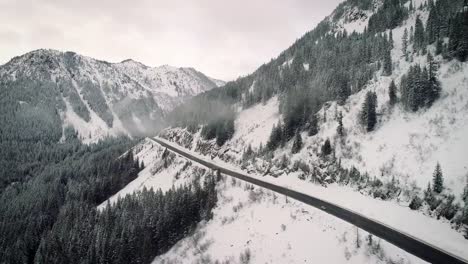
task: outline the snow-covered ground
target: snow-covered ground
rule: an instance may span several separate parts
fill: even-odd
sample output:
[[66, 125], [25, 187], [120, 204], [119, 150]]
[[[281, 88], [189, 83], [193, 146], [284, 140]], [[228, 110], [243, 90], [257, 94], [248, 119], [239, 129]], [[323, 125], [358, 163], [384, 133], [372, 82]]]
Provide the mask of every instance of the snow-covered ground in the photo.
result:
[[235, 122], [235, 132], [232, 139], [230, 141], [232, 145], [246, 146], [250, 145], [254, 148], [258, 148], [261, 144], [265, 145], [268, 140], [269, 134], [272, 128], [279, 120], [279, 103], [277, 97], [274, 97], [265, 104], [266, 105], [258, 104], [241, 112]]
[[195, 233], [179, 242], [167, 253], [156, 258], [153, 263], [304, 263], [390, 263], [426, 263], [378, 238], [373, 237], [370, 244], [368, 234], [346, 223], [319, 210], [258, 187], [253, 188], [249, 184], [227, 177], [218, 184], [219, 196], [218, 206], [214, 209], [214, 216], [212, 220], [200, 224]]
[[[212, 220], [200, 223], [195, 232], [175, 245], [170, 251], [156, 258], [153, 263], [216, 263], [216, 259], [222, 263], [384, 263], [391, 261], [395, 263], [426, 263], [375, 236], [370, 243], [368, 234], [343, 221], [314, 208], [264, 189], [224, 176], [218, 187], [218, 201]], [[101, 208], [125, 195], [144, 188], [160, 189], [166, 191], [175, 186], [179, 186], [199, 176], [203, 177], [209, 170], [182, 157], [167, 152], [160, 145], [149, 140], [145, 140], [132, 149], [136, 156], [146, 164], [146, 168], [140, 172], [139, 176], [118, 193], [99, 206]], [[359, 249], [356, 243], [359, 236]]]
[[[399, 204], [392, 201], [384, 201], [356, 192], [353, 188], [336, 184], [332, 184], [325, 187], [308, 181], [301, 180], [296, 173], [292, 173], [286, 176], [276, 177], [251, 174], [249, 175], [264, 181], [289, 188], [321, 199], [335, 204], [387, 225], [393, 228], [429, 243], [468, 260], [468, 241], [457, 231], [451, 228], [450, 224], [446, 221], [437, 220], [415, 211], [409, 209], [407, 202]], [[200, 158], [212, 162], [235, 171], [243, 172], [240, 168], [235, 165], [222, 161], [217, 157], [213, 159], [183, 148], [174, 143], [163, 139], [160, 139], [182, 150], [187, 151]]]
[[[398, 104], [392, 108], [388, 105], [388, 86], [393, 79], [399, 88], [401, 77], [407, 72], [410, 66], [418, 64], [425, 66], [426, 56], [414, 54], [411, 63], [404, 60], [402, 50], [402, 38], [404, 30], [414, 26], [417, 15], [425, 22], [428, 15], [426, 10], [416, 10], [403, 24], [392, 31], [394, 43], [392, 52], [393, 72], [392, 76], [381, 76], [379, 72], [363, 90], [349, 97], [343, 107], [329, 101], [318, 113], [320, 130], [317, 135], [310, 137], [302, 133], [304, 145], [299, 153], [291, 154], [291, 142], [274, 153], [274, 157], [268, 160], [257, 158], [254, 165], [246, 168], [249, 174], [268, 182], [287, 187], [323, 199], [361, 214], [462, 257], [468, 260], [468, 242], [459, 231], [452, 229], [449, 221], [432, 217], [408, 208], [409, 197], [401, 197], [388, 201], [373, 198], [350, 187], [334, 183], [324, 186], [300, 178], [300, 173], [285, 170], [274, 177], [259, 175], [267, 170], [272, 163], [284, 156], [291, 160], [291, 165], [296, 161], [306, 162], [312, 169], [324, 165], [319, 153], [320, 147], [328, 137], [334, 146], [336, 158], [341, 160], [341, 165], [348, 168], [355, 167], [362, 173], [388, 181], [394, 177], [401, 185], [418, 190], [424, 189], [431, 180], [436, 163], [440, 162], [444, 174], [446, 193], [454, 193], [457, 203], [464, 206], [460, 198], [468, 179], [468, 137], [468, 63], [444, 60], [439, 56], [434, 59], [440, 64], [439, 76], [442, 86], [441, 98], [437, 100], [431, 108], [412, 113], [405, 110]], [[250, 253], [251, 263], [302, 263], [315, 262], [338, 263], [376, 263], [385, 261], [363, 247], [356, 249], [355, 244], [356, 232], [354, 227], [323, 212], [294, 201], [285, 202], [284, 197], [276, 197], [269, 192], [257, 188], [253, 191], [239, 183], [233, 184], [228, 180], [220, 185], [220, 200], [212, 221], [201, 224], [195, 233], [179, 243], [168, 253], [156, 259], [156, 263], [202, 263], [217, 262], [242, 263]], [[241, 170], [242, 154], [250, 144], [255, 150], [266, 143], [273, 127], [280, 119], [278, 96], [263, 104], [259, 104], [240, 111], [235, 121], [235, 135], [222, 147], [217, 147], [213, 141], [207, 142], [200, 138], [200, 133], [192, 134], [185, 130], [177, 129], [166, 131], [165, 137], [182, 145], [201, 157], [218, 163], [233, 170]], [[165, 189], [183, 182], [181, 169], [187, 161], [178, 156], [169, 167], [158, 170], [162, 152], [149, 149], [140, 157], [148, 157], [148, 168], [141, 172], [139, 177], [113, 198], [146, 186]], [[375, 91], [378, 98], [379, 121], [374, 132], [367, 133], [359, 126], [358, 117], [365, 94], [369, 91]], [[370, 13], [348, 10], [348, 16], [356, 18], [351, 20], [341, 19], [336, 24], [336, 30], [363, 31]], [[400, 263], [419, 263], [419, 260], [382, 241], [380, 245], [385, 255]], [[338, 136], [336, 130], [338, 123], [336, 117], [338, 112], [342, 112], [345, 135], [342, 141]], [[416, 0], [412, 3], [417, 7], [424, 1]], [[292, 62], [292, 58], [280, 67], [287, 67]], [[360, 232], [363, 242], [365, 234]], [[436, 48], [428, 47], [431, 52]], [[198, 166], [190, 163], [189, 167]]]

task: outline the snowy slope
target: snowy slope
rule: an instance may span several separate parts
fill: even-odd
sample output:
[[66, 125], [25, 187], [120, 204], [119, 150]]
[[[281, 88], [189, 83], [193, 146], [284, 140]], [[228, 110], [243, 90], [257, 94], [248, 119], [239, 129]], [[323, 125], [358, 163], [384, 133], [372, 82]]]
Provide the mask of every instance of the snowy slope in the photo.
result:
[[[367, 233], [362, 230], [358, 231], [352, 226], [323, 212], [316, 209], [275, 194], [260, 188], [254, 188], [247, 184], [227, 178], [219, 184], [219, 201], [212, 220], [199, 226], [193, 235], [179, 242], [167, 253], [156, 258], [153, 263], [388, 263], [392, 261], [399, 263], [426, 263], [377, 238], [373, 237], [372, 245], [370, 245]], [[359, 236], [360, 246], [356, 247], [356, 240]]]
[[[211, 263], [227, 261], [231, 263], [345, 263], [386, 263], [393, 261], [400, 263], [425, 263], [420, 260], [386, 242], [374, 237], [371, 245], [369, 241], [368, 234], [362, 230], [356, 231], [356, 228], [317, 209], [275, 194], [271, 192], [224, 176], [222, 181], [218, 184], [218, 204], [214, 211], [213, 219], [207, 222], [202, 222], [192, 235], [181, 241], [167, 253], [157, 257], [153, 263]], [[132, 149], [137, 157], [146, 164], [146, 168], [140, 172], [139, 177], [107, 201], [100, 205], [100, 208], [129, 193], [146, 188], [160, 189], [165, 192], [173, 186], [179, 186], [196, 178], [208, 175], [210, 171], [181, 157], [171, 154], [157, 144], [149, 140], [144, 140]], [[359, 235], [360, 248], [356, 247], [356, 240]], [[249, 258], [251, 262], [244, 262]]]
[[[281, 118], [278, 96], [274, 97], [264, 104], [258, 104], [246, 109], [240, 109], [235, 120], [235, 135], [224, 145], [219, 148], [214, 140], [206, 141], [201, 138], [200, 132], [193, 134], [185, 129], [174, 128], [163, 131], [161, 136], [199, 154], [206, 159], [212, 159], [232, 169], [244, 171], [270, 182], [313, 195], [360, 213], [468, 259], [468, 241], [462, 236], [463, 228], [442, 217], [438, 219], [424, 206], [418, 211], [410, 210], [408, 206], [415, 193], [422, 197], [422, 192], [431, 180], [436, 163], [440, 162], [444, 174], [446, 190], [443, 195], [454, 194], [456, 205], [464, 206], [461, 196], [468, 179], [468, 141], [466, 134], [468, 127], [468, 63], [444, 60], [441, 56], [434, 58], [440, 65], [438, 76], [442, 86], [441, 98], [437, 100], [431, 108], [412, 113], [405, 110], [398, 104], [392, 109], [388, 103], [388, 86], [393, 79], [399, 88], [401, 77], [406, 73], [411, 65], [426, 65], [426, 56], [414, 54], [412, 62], [404, 61], [402, 50], [402, 38], [404, 30], [414, 26], [417, 14], [425, 22], [428, 16], [427, 10], [416, 10], [403, 24], [392, 31], [394, 43], [392, 52], [393, 72], [392, 76], [382, 76], [380, 72], [359, 92], [349, 97], [342, 107], [332, 101], [324, 105], [318, 113], [320, 130], [317, 135], [309, 137], [306, 132], [301, 133], [304, 145], [299, 153], [291, 154], [291, 141], [271, 155], [257, 156], [246, 161], [242, 155], [249, 145], [256, 151], [266, 144], [272, 128]], [[155, 263], [244, 263], [250, 251], [250, 263], [344, 263], [372, 263], [389, 262], [389, 258], [398, 263], [419, 263], [420, 261], [381, 241], [386, 258], [381, 258], [364, 248], [355, 249], [356, 229], [343, 222], [302, 204], [285, 200], [258, 188], [251, 189], [243, 184], [232, 183], [230, 179], [220, 184], [220, 198], [213, 220], [201, 224], [195, 233], [180, 242], [166, 254], [155, 259]], [[393, 198], [385, 201], [379, 198], [374, 198], [365, 186], [347, 186], [340, 183], [331, 183], [336, 163], [321, 157], [320, 149], [326, 139], [330, 139], [335, 150], [334, 154], [340, 165], [348, 169], [355, 167], [364, 175], [381, 180], [385, 185], [395, 180], [401, 191]], [[184, 163], [182, 158], [158, 173], [141, 173], [139, 178], [120, 193], [122, 195], [143, 187], [168, 189], [173, 184], [179, 184], [180, 169]], [[345, 10], [342, 17], [333, 23], [335, 32], [341, 30], [362, 32], [373, 12], [353, 8]], [[359, 125], [359, 113], [367, 91], [375, 91], [378, 98], [378, 122], [375, 131], [368, 133]], [[338, 112], [342, 112], [345, 135], [342, 140], [337, 134], [338, 123], [336, 117]], [[294, 168], [296, 162], [306, 163], [310, 171]], [[279, 67], [291, 66], [293, 57]], [[424, 0], [412, 0], [415, 7], [419, 6]], [[282, 168], [283, 157], [289, 162]], [[374, 12], [381, 1], [375, 1]], [[428, 49], [434, 54], [435, 46]], [[323, 177], [318, 185], [318, 177]]]
[[131, 194], [137, 190], [141, 190], [146, 187], [148, 189], [152, 188], [155, 190], [160, 189], [165, 192], [173, 187], [177, 187], [190, 182], [195, 178], [205, 174], [208, 170], [205, 168], [192, 163], [165, 150], [166, 149], [150, 140], [146, 139], [134, 147], [130, 151], [134, 152], [135, 158], [137, 158], [145, 164], [145, 169], [140, 172], [138, 178], [131, 182], [117, 193], [101, 204], [98, 208], [103, 208], [109, 203], [113, 203], [119, 199], [119, 197], [123, 197], [128, 194]]
[[[449, 192], [453, 192], [458, 198], [466, 185], [468, 174], [468, 140], [465, 135], [468, 129], [468, 64], [455, 61], [446, 62], [440, 55], [434, 59], [440, 64], [438, 76], [442, 86], [441, 98], [437, 100], [431, 108], [414, 113], [403, 110], [399, 103], [391, 110], [388, 104], [388, 86], [393, 79], [399, 87], [401, 77], [406, 73], [411, 65], [425, 65], [426, 57], [415, 54], [412, 63], [406, 62], [403, 58], [401, 41], [404, 29], [414, 25], [417, 14], [424, 22], [427, 18], [427, 11], [416, 10], [402, 26], [393, 30], [394, 47], [392, 54], [394, 68], [392, 76], [381, 76], [380, 71], [370, 83], [361, 91], [349, 97], [344, 105], [340, 106], [333, 102], [326, 104], [318, 113], [320, 130], [317, 136], [309, 137], [303, 132], [304, 147], [301, 152], [292, 156], [290, 152], [291, 142], [274, 154], [277, 159], [284, 154], [291, 158], [291, 163], [297, 160], [306, 162], [312, 166], [319, 166], [321, 162], [319, 150], [324, 141], [329, 138], [335, 147], [336, 157], [341, 160], [344, 167], [356, 166], [362, 173], [366, 172], [373, 176], [389, 179], [394, 176], [405, 185], [415, 184], [423, 190], [432, 179], [432, 174], [437, 162], [441, 164], [444, 174], [446, 186]], [[235, 122], [236, 130], [234, 136], [222, 149], [225, 156], [240, 162], [241, 152], [245, 150], [249, 144], [255, 149], [268, 140], [272, 126], [280, 120], [277, 97], [263, 105], [259, 104], [239, 112]], [[367, 91], [375, 91], [377, 95], [379, 119], [377, 127], [374, 132], [366, 133], [359, 124], [359, 112]], [[339, 139], [336, 131], [338, 124], [335, 117], [342, 111], [345, 134], [344, 143]], [[212, 143], [213, 149], [211, 155], [215, 155], [220, 150]], [[340, 21], [338, 28], [343, 27]], [[433, 46], [428, 49], [434, 51]], [[420, 3], [416, 1], [416, 7]]]
[[[415, 56], [413, 63], [409, 63], [402, 59], [402, 37], [405, 28], [409, 29], [415, 23], [415, 19], [418, 14], [424, 22], [427, 18], [427, 12], [418, 10], [400, 27], [393, 30], [394, 48], [392, 52], [392, 59], [394, 63], [394, 70], [391, 77], [377, 76], [363, 91], [350, 97], [343, 107], [332, 104], [329, 108], [324, 108], [319, 112], [319, 116], [323, 116], [324, 110], [330, 116], [335, 116], [335, 111], [342, 111], [344, 117], [343, 121], [346, 132], [346, 146], [352, 146], [353, 156], [345, 155], [345, 150], [338, 145], [337, 154], [345, 164], [357, 166], [361, 171], [366, 171], [375, 176], [386, 175], [395, 175], [409, 184], [414, 181], [419, 187], [424, 188], [431, 179], [436, 163], [440, 162], [445, 174], [447, 186], [453, 190], [456, 195], [461, 194], [466, 183], [468, 174], [468, 162], [465, 158], [468, 154], [468, 140], [464, 136], [468, 128], [468, 89], [468, 64], [455, 61], [445, 62], [440, 56], [435, 58], [440, 63], [439, 76], [442, 86], [442, 96], [430, 109], [423, 109], [416, 113], [410, 113], [402, 109], [400, 105], [390, 111], [388, 104], [388, 88], [392, 78], [398, 86], [402, 75], [406, 73], [410, 65], [420, 64], [425, 66], [426, 56]], [[365, 93], [370, 90], [375, 91], [378, 97], [378, 112], [382, 115], [377, 128], [375, 132], [367, 134], [358, 127], [358, 117], [361, 103], [364, 99]], [[307, 141], [309, 145], [313, 145], [327, 138], [336, 138], [337, 121], [331, 118], [321, 125], [320, 133], [314, 138]], [[435, 47], [429, 49], [434, 51]]]
[[[235, 121], [236, 130], [233, 138], [220, 148], [214, 141], [203, 141], [198, 133], [192, 135], [187, 130], [174, 128], [164, 131], [161, 135], [166, 138], [203, 155], [224, 162], [236, 169], [242, 169], [252, 174], [272, 176], [272, 182], [321, 197], [361, 213], [467, 258], [466, 249], [467, 243], [462, 233], [463, 229], [443, 218], [435, 220], [434, 214], [423, 208], [421, 212], [409, 210], [408, 205], [411, 198], [416, 194], [422, 195], [422, 191], [432, 179], [435, 166], [437, 162], [441, 164], [445, 180], [445, 194], [454, 194], [457, 205], [464, 206], [461, 196], [467, 183], [468, 171], [468, 141], [466, 134], [468, 127], [468, 63], [444, 60], [440, 55], [434, 59], [440, 64], [438, 76], [442, 86], [442, 95], [431, 108], [412, 113], [405, 110], [398, 104], [392, 109], [388, 103], [388, 86], [393, 79], [399, 88], [401, 78], [408, 70], [411, 65], [426, 65], [426, 55], [413, 54], [412, 62], [404, 61], [402, 50], [402, 38], [404, 30], [414, 26], [418, 14], [425, 23], [428, 16], [427, 10], [416, 10], [401, 26], [393, 30], [394, 48], [391, 53], [393, 62], [393, 75], [383, 77], [380, 72], [359, 92], [349, 97], [344, 105], [340, 106], [335, 102], [328, 102], [318, 113], [320, 130], [317, 135], [310, 137], [305, 132], [301, 134], [305, 145], [298, 154], [291, 154], [292, 141], [273, 153], [273, 157], [256, 157], [251, 161], [243, 162], [242, 154], [250, 144], [255, 151], [267, 142], [272, 126], [280, 120], [278, 98], [274, 97], [264, 104], [255, 105], [247, 109], [240, 110]], [[365, 190], [337, 184], [332, 184], [325, 188], [314, 183], [315, 179], [310, 175], [317, 173], [329, 178], [334, 173], [329, 161], [320, 157], [320, 148], [328, 137], [335, 149], [335, 157], [345, 169], [355, 167], [364, 175], [381, 179], [385, 184], [395, 180], [401, 191], [394, 200], [386, 201], [374, 198]], [[359, 124], [359, 113], [367, 91], [375, 91], [377, 95], [379, 119], [375, 132], [367, 133]], [[336, 30], [362, 31], [370, 13], [358, 19], [347, 20], [343, 19], [336, 23]], [[342, 140], [337, 134], [338, 123], [336, 117], [338, 112], [342, 112], [345, 135]], [[295, 162], [307, 163], [312, 172], [294, 169]], [[287, 157], [288, 163], [285, 168], [280, 168], [283, 157]], [[208, 229], [207, 234], [216, 233], [216, 229]], [[434, 54], [435, 47], [431, 46], [427, 48]], [[415, 6], [419, 6], [423, 1], [414, 1]], [[324, 178], [321, 184], [331, 179]], [[175, 248], [175, 253], [182, 253]], [[244, 228], [242, 232], [250, 232]]]
[[[406, 202], [402, 200], [396, 200], [384, 201], [380, 199], [376, 199], [363, 192], [357, 192], [353, 187], [340, 184], [317, 185], [309, 175], [305, 177], [306, 180], [299, 178], [303, 174], [300, 170], [284, 173], [279, 177], [269, 173], [265, 175], [257, 168], [248, 167], [243, 171], [239, 165], [232, 164], [235, 160], [229, 159], [226, 163], [226, 157], [219, 154], [226, 153], [226, 149], [220, 149], [217, 157], [211, 153], [208, 155], [203, 155], [193, 150], [188, 150], [186, 146], [190, 144], [185, 130], [178, 130], [178, 137], [172, 138], [187, 143], [185, 147], [180, 143], [172, 143], [166, 139], [166, 142], [184, 151], [188, 151], [193, 155], [210, 162], [214, 162], [218, 165], [233, 171], [244, 172], [248, 172], [249, 176], [259, 178], [260, 180], [301, 192], [338, 205], [349, 210], [360, 214], [391, 227], [402, 232], [436, 246], [463, 258], [468, 259], [468, 252], [465, 250], [468, 245], [468, 241], [462, 236], [458, 230], [453, 229], [447, 220], [431, 218], [427, 215], [409, 209]], [[177, 132], [172, 131], [172, 136]]]
[[54, 50], [36, 50], [13, 59], [4, 65], [0, 66], [0, 79], [5, 87], [13, 87], [19, 84], [18, 96], [21, 102], [37, 104], [41, 102], [34, 102], [27, 96], [35, 92], [20, 84], [25, 82], [30, 83], [32, 87], [39, 85], [48, 85], [56, 98], [57, 109], [63, 121], [63, 127], [72, 126], [77, 130], [80, 136], [85, 142], [94, 141], [108, 135], [128, 134], [132, 135], [153, 134], [155, 130], [162, 126], [162, 118], [165, 113], [194, 95], [206, 91], [225, 83], [210, 78], [192, 68], [178, 68], [165, 65], [160, 67], [149, 67], [131, 60], [127, 60], [120, 63], [110, 63], [98, 60], [71, 52], [62, 52]]
[[235, 132], [233, 137], [230, 142], [231, 145], [236, 146], [246, 146], [250, 145], [254, 148], [258, 148], [261, 144], [265, 145], [268, 140], [269, 133], [274, 125], [277, 124], [279, 117], [279, 103], [276, 96], [264, 105], [259, 104], [240, 112], [238, 117], [235, 121]]

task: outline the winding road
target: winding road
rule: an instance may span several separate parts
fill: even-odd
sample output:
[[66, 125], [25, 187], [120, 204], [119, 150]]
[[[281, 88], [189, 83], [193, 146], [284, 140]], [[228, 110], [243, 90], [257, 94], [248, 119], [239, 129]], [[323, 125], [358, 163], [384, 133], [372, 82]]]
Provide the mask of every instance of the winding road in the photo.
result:
[[188, 159], [229, 176], [231, 176], [258, 186], [271, 190], [312, 206], [352, 224], [394, 245], [411, 254], [431, 263], [444, 264], [456, 264], [461, 263], [468, 264], [468, 261], [463, 259], [426, 242], [388, 226], [375, 220], [370, 219], [360, 214], [334, 204], [309, 195], [270, 183], [248, 175], [225, 168], [215, 163], [200, 158], [179, 146], [158, 137], [149, 139], [174, 152]]

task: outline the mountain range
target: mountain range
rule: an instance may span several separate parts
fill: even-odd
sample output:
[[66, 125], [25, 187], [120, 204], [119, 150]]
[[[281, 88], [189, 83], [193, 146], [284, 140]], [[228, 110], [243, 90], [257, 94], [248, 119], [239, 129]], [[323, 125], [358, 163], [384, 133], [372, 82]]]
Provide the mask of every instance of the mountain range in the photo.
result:
[[[72, 127], [84, 141], [94, 141], [108, 135], [117, 135], [121, 134], [134, 136], [154, 133], [157, 129], [163, 126], [163, 116], [169, 111], [189, 98], [225, 83], [211, 78], [192, 68], [178, 68], [166, 65], [158, 67], [150, 67], [132, 60], [126, 60], [119, 63], [111, 63], [80, 55], [73, 52], [64, 52], [43, 49], [34, 51], [15, 58], [0, 67], [1, 92], [10, 100], [14, 100], [25, 114], [31, 114], [33, 118], [40, 114], [42, 119], [59, 120], [60, 128]], [[38, 108], [45, 111], [36, 111]]]

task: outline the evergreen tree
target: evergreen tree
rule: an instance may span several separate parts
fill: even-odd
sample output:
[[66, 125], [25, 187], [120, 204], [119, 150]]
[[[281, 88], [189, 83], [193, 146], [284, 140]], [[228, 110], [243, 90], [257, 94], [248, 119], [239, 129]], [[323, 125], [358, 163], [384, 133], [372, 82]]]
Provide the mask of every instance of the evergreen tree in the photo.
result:
[[426, 26], [428, 44], [432, 44], [433, 43], [440, 38], [440, 25], [441, 21], [440, 21], [438, 12], [433, 3], [430, 3], [430, 11], [429, 16], [427, 22], [427, 28]]
[[450, 56], [459, 60], [463, 62], [467, 60], [468, 56], [468, 10], [464, 10], [463, 12], [458, 12], [450, 22], [448, 51]]
[[254, 153], [251, 145], [250, 143], [245, 151], [244, 150], [243, 157], [243, 161], [245, 161], [249, 159], [254, 156]]
[[343, 121], [343, 116], [341, 110], [338, 114], [337, 120], [338, 122], [337, 133], [341, 138], [344, 134]]
[[365, 128], [367, 132], [373, 131], [375, 126], [377, 122], [376, 105], [377, 107], [377, 97], [375, 93], [375, 92], [368, 91], [367, 93], [361, 109], [360, 116], [361, 125]]
[[428, 78], [427, 97], [426, 104], [429, 108], [440, 96], [441, 90], [441, 85], [437, 77], [438, 68], [438, 64], [435, 62], [433, 57], [429, 51], [427, 55], [428, 71]]
[[415, 196], [414, 196], [409, 205], [410, 209], [413, 210], [417, 210], [422, 206], [422, 202], [423, 202], [417, 195]]
[[331, 144], [329, 139], [327, 138], [321, 148], [321, 152], [323, 156], [327, 156], [331, 154], [332, 153], [332, 149]]
[[411, 43], [414, 43], [414, 28], [412, 25], [410, 28], [409, 38], [409, 42]]
[[339, 105], [344, 105], [347, 99], [350, 95], [351, 94], [351, 90], [349, 86], [349, 83], [346, 77], [340, 77], [343, 78], [339, 81], [341, 82], [339, 87], [338, 94], [338, 100], [337, 100]]
[[408, 32], [407, 28], [405, 28], [404, 33], [402, 39], [402, 50], [404, 57], [405, 55], [405, 60], [407, 61], [409, 60], [408, 55]]
[[436, 53], [434, 54], [438, 55], [442, 54], [443, 50], [443, 43], [441, 39], [439, 39], [441, 38], [437, 39], [436, 44]]
[[392, 30], [390, 30], [389, 35], [389, 44], [390, 50], [394, 48], [394, 43]]
[[312, 114], [309, 123], [308, 135], [311, 136], [313, 136], [317, 134], [318, 132], [318, 120], [316, 114]]
[[299, 152], [302, 148], [303, 143], [302, 140], [301, 134], [299, 130], [297, 130], [295, 136], [291, 151], [293, 155]]
[[442, 192], [444, 188], [443, 183], [443, 176], [440, 164], [438, 162], [435, 169], [435, 170], [433, 174], [433, 191], [437, 193], [441, 193]]
[[392, 63], [391, 52], [388, 48], [385, 52], [385, 54], [383, 64], [383, 75], [386, 76], [390, 76], [392, 73]]
[[282, 143], [283, 139], [283, 130], [281, 122], [279, 122], [278, 125], [274, 125], [271, 132], [269, 139], [267, 143], [267, 148], [270, 150], [274, 150]]
[[421, 66], [417, 65], [410, 67], [408, 73], [401, 78], [401, 100], [405, 108], [414, 112], [423, 107], [430, 107], [436, 99], [440, 96], [441, 88], [440, 84], [437, 78], [437, 64], [434, 62], [431, 54], [428, 55], [428, 67], [421, 68]]
[[388, 91], [389, 97], [389, 104], [392, 106], [396, 104], [397, 100], [397, 96], [396, 94], [397, 88], [395, 84], [394, 80], [392, 80], [389, 87], [389, 93]]
[[419, 16], [417, 16], [415, 24], [414, 35], [414, 44], [415, 50], [419, 50], [423, 48], [425, 45], [425, 35], [424, 26], [422, 21]]
[[403, 6], [399, 0], [384, 0], [382, 6], [369, 18], [368, 27], [368, 31], [372, 33], [382, 32], [388, 29], [392, 29], [400, 25], [403, 20], [407, 18], [408, 14], [407, 9]]

